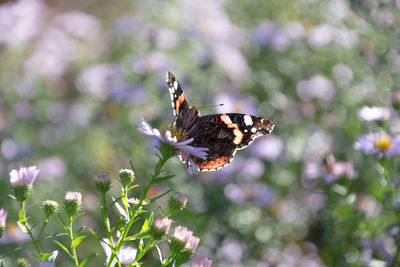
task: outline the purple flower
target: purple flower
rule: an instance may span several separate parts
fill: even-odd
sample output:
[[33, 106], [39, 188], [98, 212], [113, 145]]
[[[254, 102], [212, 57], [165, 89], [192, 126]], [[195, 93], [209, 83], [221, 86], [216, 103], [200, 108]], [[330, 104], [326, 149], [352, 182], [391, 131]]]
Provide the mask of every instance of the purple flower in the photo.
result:
[[196, 255], [197, 256], [194, 256], [192, 260], [191, 267], [210, 267], [212, 263], [212, 260], [209, 260], [208, 258]]
[[80, 192], [75, 192], [67, 191], [65, 196], [65, 200], [68, 201], [76, 202], [81, 203], [82, 195]]
[[27, 168], [25, 167], [20, 168], [19, 171], [15, 170], [15, 169], [10, 172], [9, 174], [11, 186], [15, 187], [16, 186], [31, 186], [32, 184], [35, 180], [40, 170], [35, 166], [32, 166]]
[[[191, 155], [205, 160], [208, 157], [206, 152], [209, 148], [199, 147], [194, 147], [189, 145], [194, 139], [192, 138], [184, 140], [182, 142], [178, 142], [185, 137], [173, 128], [162, 133], [157, 129], [152, 128], [143, 118], [139, 125], [138, 131], [144, 135], [148, 136], [156, 140], [161, 143], [169, 145], [178, 151], [182, 157], [183, 161], [187, 163], [186, 164], [189, 171], [189, 165], [196, 165], [191, 159]], [[175, 136], [172, 136], [171, 130], [175, 133]]]
[[196, 249], [199, 243], [200, 239], [197, 237], [192, 235], [192, 236], [189, 237], [187, 241], [185, 246], [185, 250], [190, 252], [193, 253]]
[[340, 177], [347, 177], [351, 179], [355, 179], [357, 177], [358, 173], [355, 171], [354, 166], [352, 162], [332, 162], [334, 163], [325, 166], [326, 172], [324, 177], [326, 182], [330, 183], [336, 180]]
[[[133, 261], [135, 258], [137, 253], [137, 249], [129, 246], [122, 246], [119, 252], [118, 253], [117, 257], [122, 264], [126, 265]], [[101, 241], [101, 245], [106, 255], [106, 262], [108, 262], [111, 256], [112, 252], [109, 241], [109, 240], [105, 238]], [[113, 263], [116, 263], [116, 259], [114, 259]]]
[[6, 210], [4, 209], [0, 209], [0, 229], [2, 228], [4, 229], [6, 225], [6, 221], [7, 215], [8, 214]]
[[155, 216], [153, 222], [152, 230], [152, 234], [155, 239], [161, 239], [161, 237], [168, 233], [172, 222], [172, 219], [169, 218], [165, 216]]
[[356, 142], [354, 144], [354, 148], [363, 152], [369, 155], [376, 154], [379, 158], [386, 157], [386, 158], [400, 154], [400, 135], [395, 136], [391, 136], [385, 133], [369, 133], [357, 138]]
[[363, 106], [358, 112], [358, 118], [363, 121], [374, 121], [376, 120], [381, 121], [385, 121], [389, 119], [395, 115], [396, 113], [393, 109], [386, 107], [377, 107], [375, 106], [371, 107]]
[[174, 230], [173, 239], [179, 242], [179, 243], [183, 243], [185, 244], [193, 234], [194, 233], [186, 228], [187, 227], [182, 226], [178, 225], [180, 226], [176, 226]]

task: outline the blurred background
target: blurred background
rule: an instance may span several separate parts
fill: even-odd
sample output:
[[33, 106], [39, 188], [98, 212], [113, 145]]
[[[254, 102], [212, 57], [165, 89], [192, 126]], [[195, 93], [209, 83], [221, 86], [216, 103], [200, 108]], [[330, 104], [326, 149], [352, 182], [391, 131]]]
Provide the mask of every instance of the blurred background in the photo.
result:
[[[174, 218], [177, 224], [185, 225], [202, 239], [196, 253], [214, 260], [213, 266], [383, 266], [392, 260], [397, 240], [398, 204], [385, 203], [385, 186], [376, 167], [376, 161], [351, 148], [357, 136], [383, 125], [360, 122], [356, 112], [363, 106], [391, 106], [391, 93], [399, 88], [400, 54], [399, 15], [400, 1], [384, 0], [211, 1], [155, 1], [114, 0], [59, 1], [20, 0], [0, 2], [0, 207], [9, 210], [6, 235], [0, 240], [0, 255], [13, 267], [16, 258], [23, 256], [35, 264], [32, 245], [16, 226], [18, 204], [10, 198], [9, 170], [23, 166], [38, 165], [41, 171], [34, 185], [30, 206], [46, 198], [62, 202], [66, 190], [83, 192], [84, 215], [78, 223], [93, 229], [101, 235], [103, 226], [99, 210], [100, 202], [93, 185], [93, 175], [100, 171], [109, 171], [114, 180], [114, 196], [120, 191], [116, 179], [119, 169], [128, 168], [131, 160], [138, 172], [138, 184], [145, 184], [156, 161], [152, 141], [137, 132], [137, 124], [143, 117], [154, 127], [171, 124], [173, 118], [169, 93], [165, 84], [165, 71], [176, 74], [192, 106], [225, 105], [214, 108], [202, 108], [201, 113], [238, 112], [262, 116], [274, 121], [276, 126], [271, 136], [259, 138], [248, 148], [238, 152], [231, 165], [217, 172], [189, 174], [177, 157], [166, 164], [167, 173], [177, 174], [170, 182], [152, 188], [150, 195], [154, 196], [171, 188], [188, 196], [188, 208]], [[79, 251], [81, 258], [99, 251], [91, 266], [102, 266], [105, 256], [98, 241], [90, 235]], [[395, 116], [384, 125], [394, 133], [400, 132], [400, 121]], [[65, 254], [60, 252], [56, 266], [73, 266]], [[49, 233], [60, 231], [57, 217], [50, 219]], [[32, 219], [38, 221], [42, 213], [37, 206], [28, 211]], [[148, 266], [158, 266], [155, 252], [147, 257]], [[44, 246], [52, 250], [57, 249], [55, 243], [44, 241]], [[342, 168], [339, 173], [329, 168], [338, 162]], [[156, 204], [165, 208], [166, 199], [160, 199]], [[117, 211], [109, 216], [117, 220]]]

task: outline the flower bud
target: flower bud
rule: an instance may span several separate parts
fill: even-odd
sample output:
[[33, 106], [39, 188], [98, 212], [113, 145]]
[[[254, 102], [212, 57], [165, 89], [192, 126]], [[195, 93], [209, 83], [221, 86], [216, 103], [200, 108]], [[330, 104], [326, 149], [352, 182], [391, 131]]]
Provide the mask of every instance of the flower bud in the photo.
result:
[[6, 226], [7, 212], [5, 209], [0, 209], [0, 239], [4, 231]]
[[55, 201], [49, 200], [47, 200], [42, 202], [42, 208], [45, 213], [46, 217], [48, 218], [56, 212], [58, 211], [58, 207], [59, 207], [58, 203]]
[[39, 169], [35, 166], [33, 166], [28, 168], [24, 167], [20, 168], [18, 171], [14, 169], [9, 173], [10, 181], [13, 193], [16, 199], [21, 202], [25, 201], [29, 196], [32, 188], [32, 185], [37, 176], [39, 172]]
[[94, 179], [96, 190], [101, 193], [105, 193], [109, 191], [111, 187], [111, 185], [110, 174], [107, 172], [102, 172], [94, 175]]
[[120, 181], [123, 186], [127, 186], [135, 180], [135, 175], [133, 171], [129, 169], [121, 169], [119, 173]]
[[17, 261], [17, 266], [20, 267], [25, 267], [29, 266], [29, 264], [27, 260], [23, 258], [19, 258]]
[[170, 228], [172, 221], [172, 220], [165, 216], [155, 216], [151, 228], [151, 233], [154, 239], [160, 239], [166, 234], [167, 234]]
[[80, 208], [81, 204], [82, 194], [78, 192], [75, 192], [67, 191], [65, 196], [64, 207], [66, 211], [69, 216], [73, 216]]
[[169, 200], [168, 202], [169, 212], [170, 213], [180, 210], [182, 210], [186, 205], [188, 198], [179, 192], [176, 192]]

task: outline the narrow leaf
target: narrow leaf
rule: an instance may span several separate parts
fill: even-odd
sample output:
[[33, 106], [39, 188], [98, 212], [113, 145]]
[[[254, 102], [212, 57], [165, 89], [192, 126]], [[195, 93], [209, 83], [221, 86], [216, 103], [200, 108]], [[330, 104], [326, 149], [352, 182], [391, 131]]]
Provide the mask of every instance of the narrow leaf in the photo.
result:
[[73, 249], [77, 247], [81, 242], [82, 241], [87, 237], [85, 236], [80, 236], [78, 237], [73, 241], [71, 246]]
[[170, 192], [171, 192], [171, 190], [167, 190], [167, 191], [160, 195], [152, 198], [149, 200], [151, 203], [167, 194]]
[[157, 184], [162, 183], [174, 177], [176, 175], [169, 175], [167, 176], [158, 178], [153, 182]]
[[79, 235], [85, 227], [83, 226], [81, 227], [77, 230], [74, 232], [73, 237], [74, 239], [79, 236]]
[[146, 219], [143, 224], [140, 232], [141, 233], [147, 232], [149, 229], [149, 223], [147, 219]]
[[139, 186], [140, 185], [134, 184], [136, 185], [133, 185], [126, 190], [129, 191]]
[[79, 267], [83, 267], [96, 256], [97, 256], [97, 254], [93, 254], [88, 256], [81, 262], [81, 265], [80, 263]]
[[85, 214], [82, 212], [80, 213], [79, 213], [72, 217], [71, 221], [73, 222], [74, 221], [79, 217]]
[[112, 201], [109, 206], [108, 205], [107, 210], [112, 208], [116, 202], [117, 202], [123, 197], [118, 197], [117, 199], [111, 198], [113, 199], [113, 203]]
[[58, 255], [58, 250], [54, 250], [56, 251], [53, 251], [48, 259], [49, 262], [54, 263], [56, 259], [56, 258]]
[[159, 256], [160, 263], [164, 262], [163, 261], [162, 253], [161, 250], [158, 245], [155, 245], [156, 248]]
[[62, 249], [71, 257], [72, 257], [72, 256], [69, 251], [64, 245], [59, 242], [55, 240], [52, 242], [54, 242]]

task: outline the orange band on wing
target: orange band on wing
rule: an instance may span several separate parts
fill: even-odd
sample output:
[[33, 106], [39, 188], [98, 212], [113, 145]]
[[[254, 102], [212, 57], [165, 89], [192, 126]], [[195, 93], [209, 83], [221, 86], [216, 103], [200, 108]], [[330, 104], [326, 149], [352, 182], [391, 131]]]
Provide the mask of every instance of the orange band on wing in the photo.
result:
[[176, 101], [175, 106], [176, 114], [179, 114], [179, 109], [182, 103], [183, 104], [186, 100], [184, 94], [180, 94], [182, 95], [179, 95], [177, 100]]
[[227, 156], [223, 156], [213, 161], [205, 161], [199, 164], [197, 164], [199, 169], [202, 170], [213, 170], [224, 166], [228, 164], [229, 164], [231, 158]]
[[238, 125], [235, 123], [233, 123], [229, 116], [225, 114], [222, 114], [220, 117], [222, 121], [226, 124], [228, 128], [233, 128], [233, 133], [235, 136], [234, 140], [233, 141], [234, 144], [240, 144], [243, 138], [243, 134], [239, 129]]

